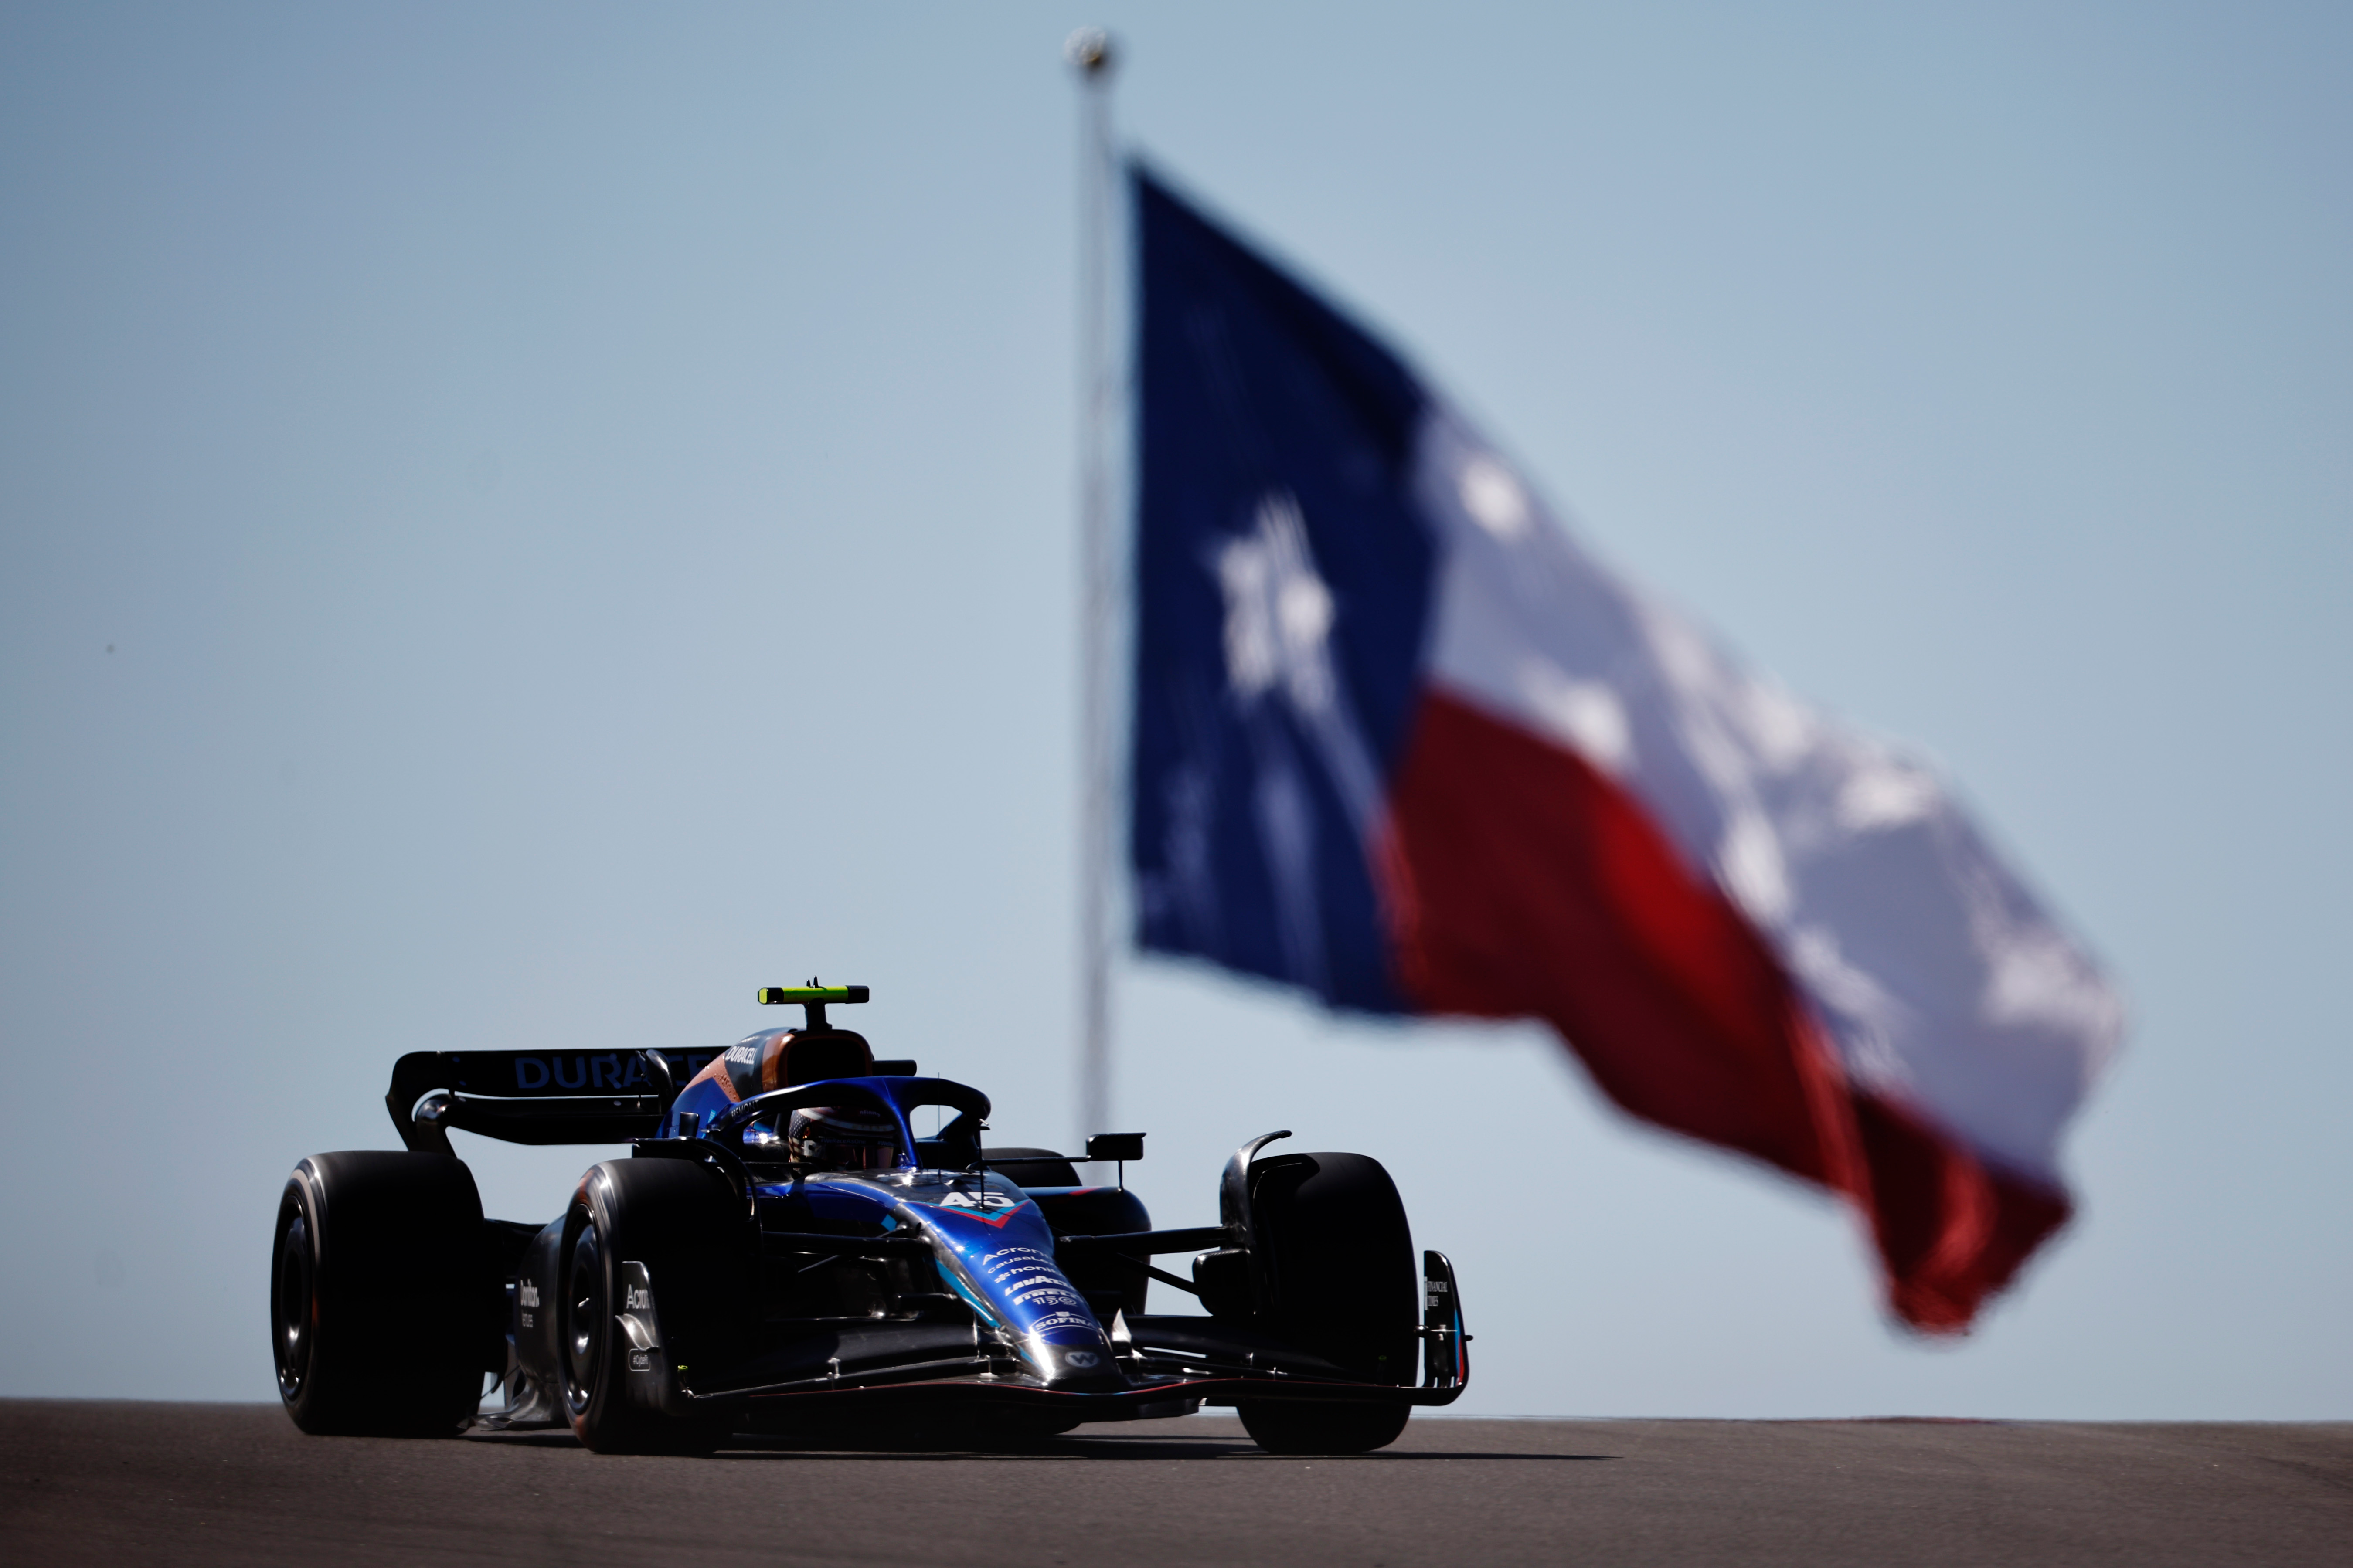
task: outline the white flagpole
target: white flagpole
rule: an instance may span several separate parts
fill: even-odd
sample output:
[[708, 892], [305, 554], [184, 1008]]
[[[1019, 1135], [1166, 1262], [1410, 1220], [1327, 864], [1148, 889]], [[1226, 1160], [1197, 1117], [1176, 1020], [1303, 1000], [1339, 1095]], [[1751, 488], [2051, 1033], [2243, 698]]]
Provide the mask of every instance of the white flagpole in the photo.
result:
[[1070, 36], [1065, 51], [1080, 83], [1080, 163], [1079, 485], [1082, 575], [1080, 643], [1081, 672], [1080, 953], [1079, 1139], [1113, 1129], [1110, 1003], [1115, 768], [1112, 753], [1116, 598], [1109, 452], [1117, 387], [1111, 359], [1110, 299], [1115, 175], [1110, 125], [1112, 40], [1101, 28], [1082, 28]]

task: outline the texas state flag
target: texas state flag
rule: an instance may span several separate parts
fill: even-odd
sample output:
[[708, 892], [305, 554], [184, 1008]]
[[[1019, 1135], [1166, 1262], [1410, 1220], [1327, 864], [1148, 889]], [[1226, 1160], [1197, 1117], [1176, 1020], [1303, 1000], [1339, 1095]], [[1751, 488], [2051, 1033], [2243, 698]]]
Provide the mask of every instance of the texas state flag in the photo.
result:
[[2120, 1037], [2118, 997], [1922, 765], [1886, 743], [1830, 723], [1585, 552], [1507, 459], [1377, 340], [1204, 217], [1145, 171], [1132, 174], [1141, 254], [1137, 624], [1130, 844], [1141, 945], [1294, 984], [1343, 1010], [1544, 1019], [1627, 1111], [1845, 1194], [1870, 1222], [1895, 1312], [1922, 1330], [1959, 1330], [2071, 1212], [2059, 1168], [2060, 1136]]

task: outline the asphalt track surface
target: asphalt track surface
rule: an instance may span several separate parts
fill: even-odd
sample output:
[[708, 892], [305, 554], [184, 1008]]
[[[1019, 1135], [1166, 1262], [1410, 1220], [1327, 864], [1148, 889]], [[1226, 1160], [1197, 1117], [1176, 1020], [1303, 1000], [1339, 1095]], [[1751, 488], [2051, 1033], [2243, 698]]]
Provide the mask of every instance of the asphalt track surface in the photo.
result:
[[1204, 1417], [1092, 1427], [1020, 1453], [857, 1451], [765, 1443], [701, 1458], [596, 1457], [557, 1432], [430, 1441], [305, 1437], [272, 1405], [0, 1401], [0, 1559], [12, 1563], [726, 1563], [890, 1564], [923, 1568], [1190, 1564], [1601, 1564], [2353, 1563], [2353, 1425], [1417, 1420], [1394, 1447], [1359, 1459], [1282, 1459], [1260, 1454], [1233, 1421]]

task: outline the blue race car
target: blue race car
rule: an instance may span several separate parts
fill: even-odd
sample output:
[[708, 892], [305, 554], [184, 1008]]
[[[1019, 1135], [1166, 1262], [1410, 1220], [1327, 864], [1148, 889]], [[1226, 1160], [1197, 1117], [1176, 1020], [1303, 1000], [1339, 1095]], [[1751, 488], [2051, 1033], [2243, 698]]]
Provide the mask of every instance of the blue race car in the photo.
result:
[[[1096, 1135], [1079, 1163], [1049, 1150], [984, 1145], [990, 1100], [978, 1090], [873, 1055], [864, 1037], [828, 1023], [827, 1005], [866, 1001], [865, 986], [763, 989], [761, 1001], [805, 1006], [806, 1026], [762, 1032], [716, 1053], [417, 1052], [398, 1059], [386, 1101], [407, 1151], [321, 1153], [301, 1161], [283, 1191], [272, 1253], [271, 1327], [280, 1398], [303, 1431], [434, 1434], [565, 1425], [597, 1452], [706, 1451], [738, 1431], [833, 1433], [951, 1445], [1042, 1438], [1079, 1426], [1232, 1405], [1259, 1446], [1283, 1454], [1365, 1453], [1396, 1439], [1414, 1405], [1451, 1404], [1468, 1381], [1467, 1343], [1451, 1264], [1438, 1251], [1415, 1257], [1396, 1186], [1377, 1161], [1348, 1153], [1263, 1153], [1284, 1131], [1252, 1139], [1224, 1169], [1217, 1226], [1158, 1231], [1124, 1178], [1143, 1134]], [[544, 1226], [484, 1218], [471, 1173], [450, 1150], [450, 1128], [526, 1144], [631, 1142], [633, 1157], [601, 1162], [582, 1176], [561, 1215]], [[1148, 1313], [1153, 1283], [1197, 1296], [1207, 1315]], [[1082, 1184], [1075, 1163], [1114, 1163], [1113, 1185]], [[1187, 1279], [1150, 1261], [1171, 1252], [1194, 1254]], [[501, 1379], [503, 1405], [482, 1412], [485, 1373]]]

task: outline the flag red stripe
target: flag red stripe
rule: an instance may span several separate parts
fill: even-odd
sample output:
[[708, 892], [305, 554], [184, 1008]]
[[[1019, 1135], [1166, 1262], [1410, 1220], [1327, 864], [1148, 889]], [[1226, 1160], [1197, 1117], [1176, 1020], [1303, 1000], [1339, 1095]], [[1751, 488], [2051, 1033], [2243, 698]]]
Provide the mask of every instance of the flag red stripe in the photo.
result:
[[1580, 757], [1440, 691], [1425, 691], [1393, 783], [1379, 858], [1400, 985], [1424, 1011], [1488, 1016], [1535, 1016], [1551, 1023], [1612, 1100], [1641, 1119], [1750, 1155], [1852, 1197], [1870, 1220], [1888, 1277], [1891, 1304], [1907, 1321], [1929, 1331], [1958, 1328], [2067, 1215], [2063, 1198], [1990, 1169], [1958, 1142], [1888, 1100], [1854, 1093], [1769, 942], [1713, 882], [1693, 872], [1637, 799]]
[[1882, 1097], [1859, 1092], [1852, 1100], [1867, 1185], [1853, 1194], [1870, 1222], [1884, 1271], [1891, 1305], [1905, 1321], [1922, 1330], [1944, 1331], [1965, 1330], [1985, 1299], [2004, 1287], [2038, 1247], [2067, 1221], [2072, 1209], [2064, 1196], [1989, 1164], [1911, 1111]]

